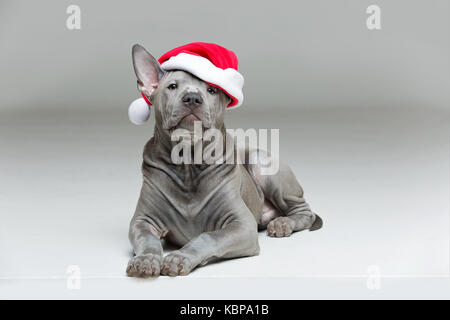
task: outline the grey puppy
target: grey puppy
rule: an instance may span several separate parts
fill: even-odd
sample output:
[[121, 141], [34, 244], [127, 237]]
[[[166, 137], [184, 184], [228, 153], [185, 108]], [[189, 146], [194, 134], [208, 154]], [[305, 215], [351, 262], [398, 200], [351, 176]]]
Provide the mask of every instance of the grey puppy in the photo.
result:
[[[142, 165], [143, 183], [140, 196], [135, 213], [130, 224], [129, 236], [135, 255], [129, 262], [126, 272], [129, 276], [144, 277], [163, 275], [175, 276], [188, 274], [195, 268], [220, 259], [259, 255], [258, 230], [267, 228], [268, 236], [281, 237], [291, 236], [292, 232], [308, 229], [312, 231], [322, 227], [322, 219], [311, 211], [303, 196], [303, 190], [289, 167], [280, 164], [278, 173], [274, 175], [261, 175], [259, 164], [213, 164], [173, 164], [171, 158], [172, 143], [171, 134], [175, 129], [183, 128], [193, 132], [193, 121], [201, 121], [204, 129], [215, 128], [221, 131], [225, 140], [224, 112], [231, 99], [222, 91], [186, 72], [178, 70], [166, 72], [162, 70], [157, 60], [142, 47], [136, 44], [132, 50], [134, 68], [138, 81], [138, 88], [152, 103], [155, 114], [154, 135], [145, 146]], [[164, 239], [181, 248], [163, 257], [162, 239]], [[262, 150], [246, 151], [246, 156], [275, 160]]]

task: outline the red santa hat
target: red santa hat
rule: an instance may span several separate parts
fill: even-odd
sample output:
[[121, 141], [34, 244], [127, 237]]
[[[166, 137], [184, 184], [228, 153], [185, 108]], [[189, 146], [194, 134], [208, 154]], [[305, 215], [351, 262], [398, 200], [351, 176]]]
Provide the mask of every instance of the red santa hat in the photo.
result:
[[[174, 70], [182, 70], [190, 73], [194, 75], [212, 86], [222, 89], [231, 99], [231, 103], [226, 108], [231, 109], [239, 107], [243, 101], [243, 92], [244, 78], [238, 71], [238, 60], [234, 52], [216, 44], [200, 42], [195, 42], [178, 47], [169, 51], [161, 56], [158, 60], [162, 69], [167, 71]], [[134, 101], [129, 108], [129, 117], [132, 122], [136, 124], [142, 124], [149, 118], [149, 107], [150, 103], [143, 94], [143, 97]]]

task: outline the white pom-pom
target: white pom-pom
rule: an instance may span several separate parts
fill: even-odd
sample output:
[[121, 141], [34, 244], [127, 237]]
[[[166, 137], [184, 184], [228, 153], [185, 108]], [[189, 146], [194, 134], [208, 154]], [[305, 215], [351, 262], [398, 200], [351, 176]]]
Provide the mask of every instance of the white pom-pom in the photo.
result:
[[128, 111], [128, 115], [130, 120], [133, 124], [140, 125], [144, 124], [148, 119], [150, 115], [150, 110], [149, 106], [146, 101], [142, 98], [141, 98], [134, 100], [130, 105]]

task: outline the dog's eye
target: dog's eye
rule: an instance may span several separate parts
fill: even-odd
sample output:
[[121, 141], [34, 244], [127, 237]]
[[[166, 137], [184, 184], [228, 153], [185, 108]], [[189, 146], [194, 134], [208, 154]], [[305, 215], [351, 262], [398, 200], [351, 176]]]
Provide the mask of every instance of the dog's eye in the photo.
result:
[[169, 90], [173, 90], [177, 88], [177, 84], [173, 83], [171, 84], [167, 87]]
[[212, 95], [216, 94], [218, 90], [216, 90], [218, 89], [214, 87], [210, 87], [207, 89], [208, 93], [210, 93]]

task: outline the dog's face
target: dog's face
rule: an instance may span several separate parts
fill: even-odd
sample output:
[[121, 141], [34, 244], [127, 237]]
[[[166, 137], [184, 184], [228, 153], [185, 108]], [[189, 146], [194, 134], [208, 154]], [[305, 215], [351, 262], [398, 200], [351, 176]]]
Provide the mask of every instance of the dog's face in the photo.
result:
[[157, 60], [142, 47], [136, 44], [133, 48], [133, 63], [135, 72], [138, 79], [138, 88], [149, 100], [152, 104], [155, 114], [156, 124], [164, 130], [171, 132], [176, 129], [181, 128], [193, 131], [195, 121], [201, 121], [203, 129], [216, 128], [222, 128], [225, 108], [230, 102], [230, 98], [220, 89], [209, 85], [203, 81], [189, 73], [179, 70], [165, 72], [161, 68]]

